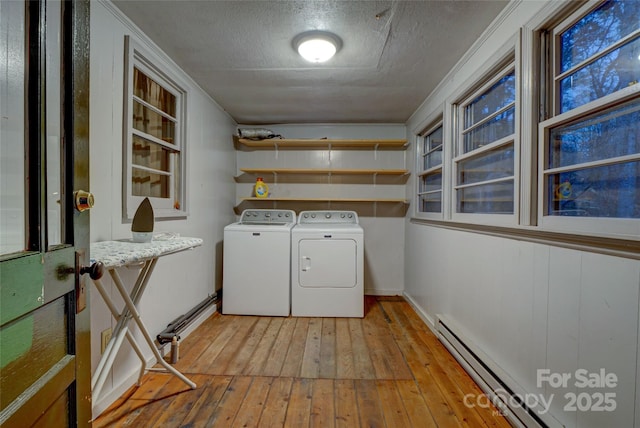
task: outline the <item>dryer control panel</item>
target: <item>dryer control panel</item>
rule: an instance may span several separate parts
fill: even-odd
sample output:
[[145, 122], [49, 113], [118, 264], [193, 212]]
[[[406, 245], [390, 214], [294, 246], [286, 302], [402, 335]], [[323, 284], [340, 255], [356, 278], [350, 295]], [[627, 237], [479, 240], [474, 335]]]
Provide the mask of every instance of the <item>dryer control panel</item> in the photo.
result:
[[358, 224], [358, 214], [354, 211], [339, 211], [327, 210], [325, 211], [322, 210], [318, 211], [301, 211], [298, 217], [298, 224]]
[[240, 220], [240, 224], [258, 224], [262, 225], [266, 224], [277, 225], [282, 225], [292, 223], [296, 223], [296, 213], [292, 210], [264, 209], [247, 209], [242, 212]]

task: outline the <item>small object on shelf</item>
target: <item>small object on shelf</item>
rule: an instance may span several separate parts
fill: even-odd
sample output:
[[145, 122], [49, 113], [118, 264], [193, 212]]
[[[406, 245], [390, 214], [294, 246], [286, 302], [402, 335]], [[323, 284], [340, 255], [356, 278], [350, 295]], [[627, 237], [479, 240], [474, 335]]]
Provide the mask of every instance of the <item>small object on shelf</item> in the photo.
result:
[[264, 182], [262, 177], [257, 177], [257, 179], [254, 188], [254, 193], [255, 197], [260, 198], [267, 198], [268, 196], [269, 188], [268, 190], [268, 185]]
[[136, 211], [133, 219], [131, 228], [133, 240], [134, 242], [143, 243], [151, 242], [153, 236], [154, 222], [154, 215], [153, 208], [148, 198], [145, 198], [140, 204]]
[[282, 138], [282, 136], [276, 134], [272, 131], [268, 129], [262, 128], [238, 128], [238, 133], [239, 137], [252, 140], [259, 140], [275, 138]]

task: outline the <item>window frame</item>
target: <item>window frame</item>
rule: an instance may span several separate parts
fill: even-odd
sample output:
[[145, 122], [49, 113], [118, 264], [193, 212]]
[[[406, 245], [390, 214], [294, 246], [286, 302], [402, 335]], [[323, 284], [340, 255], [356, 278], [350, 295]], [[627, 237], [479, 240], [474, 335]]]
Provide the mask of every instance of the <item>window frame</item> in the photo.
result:
[[[417, 217], [438, 219], [442, 219], [444, 215], [445, 199], [446, 194], [445, 189], [446, 165], [446, 135], [443, 116], [441, 112], [436, 120], [431, 120], [429, 125], [421, 132], [416, 137], [416, 167], [415, 198], [416, 202], [415, 207], [415, 214]], [[426, 169], [424, 167], [424, 160], [427, 155], [436, 152], [437, 148], [425, 152], [424, 147], [426, 138], [439, 129], [442, 129], [442, 144], [439, 146], [441, 151], [441, 163]], [[429, 212], [421, 210], [421, 196], [427, 194], [440, 192], [441, 196], [441, 208], [439, 212]], [[437, 172], [439, 169], [442, 183], [440, 189], [426, 192], [421, 191], [421, 182], [424, 176]]]
[[[162, 148], [171, 150], [168, 173], [162, 174], [170, 177], [169, 188], [170, 194], [169, 198], [148, 197], [154, 209], [154, 215], [157, 220], [166, 219], [186, 218], [188, 214], [186, 205], [187, 159], [186, 153], [187, 139], [187, 95], [186, 84], [159, 58], [129, 36], [125, 36], [123, 131], [122, 204], [123, 221], [127, 222], [132, 220], [139, 205], [146, 196], [133, 195], [132, 180], [134, 164], [132, 152], [134, 135], [143, 138], [149, 142]], [[134, 100], [140, 100], [134, 95], [133, 81], [134, 67], [176, 97], [174, 144], [169, 144], [158, 138], [135, 129], [132, 117]], [[150, 107], [153, 112], [162, 112], [158, 108]], [[148, 170], [153, 173], [157, 171], [144, 167], [139, 169]], [[175, 171], [174, 165], [179, 167], [179, 171]], [[172, 158], [178, 157], [177, 162]]]
[[[590, 1], [566, 15], [563, 19], [548, 26], [548, 32], [540, 37], [546, 37], [551, 52], [546, 58], [549, 74], [540, 86], [547, 87], [547, 92], [540, 95], [549, 109], [548, 116], [538, 121], [538, 147], [537, 196], [537, 220], [541, 230], [605, 238], [616, 238], [640, 240], [640, 218], [625, 218], [566, 216], [548, 214], [549, 202], [549, 191], [546, 180], [549, 175], [572, 169], [584, 169], [573, 166], [558, 168], [549, 168], [549, 154], [550, 134], [553, 129], [563, 126], [577, 123], [589, 116], [610, 111], [614, 111], [616, 107], [640, 97], [640, 83], [629, 86], [561, 113], [560, 98], [560, 82], [563, 76], [569, 75], [584, 66], [593, 63], [594, 58], [601, 58], [613, 50], [619, 48], [624, 42], [637, 37], [638, 31], [623, 37], [565, 72], [560, 71], [559, 63], [560, 49], [558, 48], [560, 35], [584, 17], [601, 6], [604, 1]], [[582, 165], [598, 165], [607, 163], [608, 158]], [[640, 159], [640, 154], [626, 156], [631, 160]], [[541, 61], [545, 61], [544, 56]]]
[[[520, 32], [510, 39], [484, 66], [479, 78], [467, 83], [450, 104], [451, 112], [454, 123], [453, 128], [453, 151], [449, 169], [451, 175], [449, 192], [451, 204], [450, 216], [452, 220], [466, 223], [509, 226], [514, 226], [519, 223], [520, 209], [520, 158], [521, 150], [520, 145], [521, 107]], [[460, 162], [479, 157], [483, 154], [494, 149], [507, 146], [511, 140], [513, 145], [513, 213], [507, 214], [481, 213], [463, 213], [457, 211], [457, 190], [467, 186], [457, 184]], [[515, 99], [513, 104], [514, 110], [514, 133], [493, 142], [481, 148], [464, 153], [463, 123], [464, 119], [463, 109], [480, 95], [513, 70], [514, 74]]]

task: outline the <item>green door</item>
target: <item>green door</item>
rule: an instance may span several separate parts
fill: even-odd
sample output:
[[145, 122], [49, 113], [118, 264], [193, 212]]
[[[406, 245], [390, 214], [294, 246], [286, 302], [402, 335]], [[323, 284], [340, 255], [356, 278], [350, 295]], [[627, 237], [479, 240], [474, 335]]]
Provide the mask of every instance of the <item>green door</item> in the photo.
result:
[[90, 426], [91, 415], [89, 310], [86, 306], [89, 280], [77, 272], [89, 262], [89, 212], [75, 209], [74, 194], [77, 189], [89, 189], [88, 125], [89, 55], [89, 1], [8, 1], [0, 0], [0, 107], [1, 111], [0, 220], [0, 427], [39, 427]]

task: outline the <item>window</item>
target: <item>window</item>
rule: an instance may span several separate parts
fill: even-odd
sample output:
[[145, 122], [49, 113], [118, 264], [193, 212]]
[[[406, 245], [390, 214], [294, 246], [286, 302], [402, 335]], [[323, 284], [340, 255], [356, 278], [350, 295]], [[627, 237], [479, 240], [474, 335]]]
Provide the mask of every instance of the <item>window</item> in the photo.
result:
[[140, 202], [147, 196], [153, 204], [155, 217], [179, 217], [185, 215], [184, 204], [185, 188], [185, 135], [184, 131], [186, 94], [180, 85], [166, 73], [162, 71], [150, 60], [151, 56], [128, 38], [126, 42], [128, 56], [125, 105], [125, 131], [124, 176], [126, 193], [123, 197], [125, 218], [131, 219]]
[[432, 127], [419, 137], [419, 151], [420, 149], [418, 170], [422, 170], [418, 173], [418, 211], [422, 213], [442, 213], [442, 174], [443, 132], [442, 121]]
[[637, 234], [640, 215], [640, 88], [640, 2], [611, 0], [596, 4], [589, 3], [553, 29], [551, 33], [552, 58], [557, 58], [552, 64], [550, 100], [551, 109], [550, 118], [540, 124], [541, 176], [539, 180], [543, 225], [581, 231], [602, 231], [606, 234]]
[[512, 62], [495, 73], [476, 91], [457, 105], [458, 128], [457, 141], [457, 155], [454, 159], [454, 191], [455, 213], [464, 214], [514, 214], [515, 183], [516, 99], [516, 81], [515, 64]]

